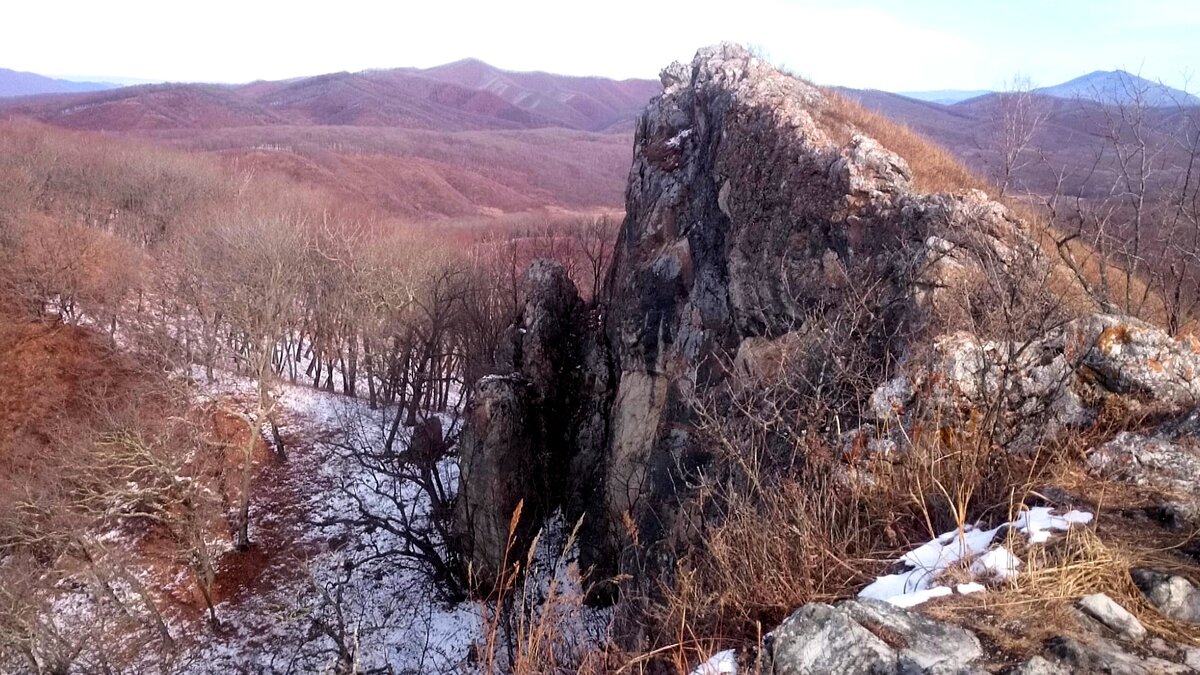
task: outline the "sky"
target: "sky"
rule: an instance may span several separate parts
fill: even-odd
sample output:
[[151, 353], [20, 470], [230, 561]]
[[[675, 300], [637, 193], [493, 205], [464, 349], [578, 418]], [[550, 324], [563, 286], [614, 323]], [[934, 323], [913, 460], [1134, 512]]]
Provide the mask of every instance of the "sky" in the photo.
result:
[[43, 0], [11, 3], [0, 26], [0, 67], [58, 76], [179, 81], [240, 82], [403, 66], [425, 67], [472, 56], [509, 70], [540, 70], [565, 74], [653, 78], [671, 60], [688, 60], [698, 47], [728, 39], [752, 46], [774, 62], [822, 84], [901, 91], [944, 89], [998, 89], [1019, 76], [1045, 87], [1097, 70], [1123, 69], [1194, 91], [1200, 86], [1200, 0], [850, 0], [842, 2], [803, 0], [594, 0], [585, 3], [568, 0], [275, 1], [257, 0]]

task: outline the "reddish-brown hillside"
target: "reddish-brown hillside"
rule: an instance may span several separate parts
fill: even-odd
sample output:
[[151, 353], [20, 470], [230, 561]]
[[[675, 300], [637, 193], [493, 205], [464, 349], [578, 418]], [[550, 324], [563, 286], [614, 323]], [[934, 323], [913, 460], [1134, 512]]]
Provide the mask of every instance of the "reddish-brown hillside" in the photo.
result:
[[658, 83], [648, 80], [613, 80], [503, 71], [473, 59], [427, 69], [399, 69], [336, 73], [281, 81], [263, 81], [234, 86], [179, 84], [141, 86], [109, 91], [19, 98], [0, 102], [0, 115], [30, 117], [56, 125], [96, 130], [206, 129], [241, 126], [284, 125], [330, 125], [383, 126], [438, 130], [527, 129], [556, 127], [597, 132], [632, 120], [658, 89]]
[[179, 148], [215, 153], [245, 168], [279, 171], [305, 184], [319, 186], [354, 203], [372, 205], [394, 215], [417, 220], [531, 211], [547, 207], [576, 211], [619, 208], [631, 158], [632, 140], [623, 134], [599, 134], [552, 128], [534, 130], [449, 132], [340, 126], [274, 126], [211, 130], [173, 130], [147, 134], [150, 138]]
[[342, 197], [347, 202], [417, 221], [545, 210], [587, 211], [620, 209], [632, 150], [632, 133], [636, 116], [660, 88], [657, 82], [502, 71], [478, 60], [466, 60], [427, 69], [399, 69], [330, 74], [282, 81], [263, 81], [234, 86], [179, 84], [143, 86], [104, 92], [30, 97], [0, 102], [0, 118], [31, 118], [54, 126], [135, 135], [184, 149], [214, 153], [242, 167], [279, 173]]
[[[1089, 100], [1059, 98], [1034, 94], [1028, 103], [1041, 119], [1015, 180], [1017, 189], [1047, 196], [1060, 187], [1066, 195], [1100, 200], [1110, 195], [1120, 170], [1111, 146], [1112, 123], [1121, 119], [1122, 110]], [[914, 130], [953, 153], [955, 157], [983, 177], [994, 177], [1000, 168], [1004, 112], [1002, 96], [995, 94], [981, 96], [948, 106], [875, 90], [839, 89], [841, 93], [864, 106]], [[1200, 121], [1200, 107], [1148, 107], [1141, 111], [1125, 110], [1124, 115], [1141, 115], [1141, 132], [1150, 146], [1156, 147], [1152, 179], [1174, 181], [1185, 171], [1189, 163], [1188, 144], [1172, 137], [1183, 130], [1183, 139]], [[1057, 172], [1063, 172], [1063, 185], [1057, 186]]]

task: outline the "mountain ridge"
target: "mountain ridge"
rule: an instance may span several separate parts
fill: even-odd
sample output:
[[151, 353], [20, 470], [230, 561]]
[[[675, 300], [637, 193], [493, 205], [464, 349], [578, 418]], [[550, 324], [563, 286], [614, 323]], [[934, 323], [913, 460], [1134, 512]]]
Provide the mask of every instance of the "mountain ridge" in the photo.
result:
[[7, 98], [59, 93], [80, 93], [107, 90], [117, 88], [122, 85], [108, 82], [82, 82], [49, 77], [36, 73], [0, 68], [0, 99]]
[[[78, 92], [52, 92], [0, 102], [0, 115], [29, 117], [58, 126], [94, 130], [117, 131], [172, 128], [212, 128], [216, 126], [313, 125], [383, 126], [418, 129], [465, 130], [561, 127], [584, 131], [600, 131], [629, 124], [649, 98], [658, 93], [658, 83], [651, 80], [619, 80], [503, 70], [473, 58], [423, 69], [400, 68], [337, 72], [283, 80], [261, 80], [243, 84], [169, 83], [124, 87], [116, 94], [104, 91]], [[219, 97], [223, 110], [176, 111], [170, 115], [162, 108], [172, 100], [186, 101], [201, 92]]]
[[[1089, 101], [1111, 105], [1132, 102], [1136, 94], [1150, 107], [1200, 106], [1200, 98], [1185, 91], [1117, 69], [1111, 71], [1097, 70], [1061, 83], [1033, 89], [1034, 93], [1060, 99]], [[992, 90], [975, 90], [942, 89], [938, 90], [885, 92], [907, 98], [943, 105], [955, 105], [1001, 92]]]
[[1110, 105], [1128, 103], [1140, 100], [1153, 107], [1191, 106], [1200, 105], [1200, 98], [1181, 90], [1118, 69], [1111, 71], [1097, 70], [1060, 84], [1034, 89], [1036, 93], [1059, 98], [1082, 99]]

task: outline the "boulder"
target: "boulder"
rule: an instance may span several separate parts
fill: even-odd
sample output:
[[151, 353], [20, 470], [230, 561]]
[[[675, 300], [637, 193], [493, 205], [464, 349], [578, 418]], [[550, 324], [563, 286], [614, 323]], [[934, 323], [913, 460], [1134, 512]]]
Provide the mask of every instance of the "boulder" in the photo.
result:
[[791, 675], [823, 673], [869, 674], [876, 675], [908, 673], [962, 673], [983, 654], [978, 638], [962, 628], [930, 619], [921, 614], [873, 600], [844, 601], [836, 606], [813, 602], [799, 609], [766, 638], [764, 648], [765, 672], [777, 675]]
[[908, 611], [886, 602], [861, 599], [839, 603], [838, 607], [849, 614], [857, 623], [870, 629], [900, 636], [904, 644], [898, 647], [900, 660], [905, 663], [914, 665], [927, 672], [960, 669], [982, 656], [983, 652], [980, 642], [976, 636], [961, 627], [933, 620], [918, 612]]
[[1152, 605], [1165, 615], [1176, 620], [1192, 623], [1200, 623], [1200, 592], [1191, 581], [1183, 577], [1149, 569], [1139, 568], [1131, 572], [1133, 580]]
[[818, 673], [834, 673], [883, 675], [898, 672], [898, 655], [893, 647], [853, 620], [847, 613], [824, 603], [809, 603], [795, 612], [768, 636], [764, 648], [768, 667], [763, 671], [774, 675], [810, 675]]
[[1077, 606], [1083, 613], [1102, 624], [1122, 638], [1135, 642], [1143, 640], [1147, 634], [1145, 627], [1127, 610], [1107, 595], [1102, 593], [1097, 593], [1080, 598], [1077, 602]]

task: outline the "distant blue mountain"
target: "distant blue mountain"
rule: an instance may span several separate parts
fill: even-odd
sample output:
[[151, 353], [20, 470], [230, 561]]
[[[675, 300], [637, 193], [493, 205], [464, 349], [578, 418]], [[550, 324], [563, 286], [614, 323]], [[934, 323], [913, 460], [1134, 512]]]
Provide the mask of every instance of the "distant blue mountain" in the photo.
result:
[[[1079, 99], [1108, 104], [1129, 103], [1140, 94], [1146, 104], [1154, 107], [1195, 106], [1200, 105], [1200, 98], [1177, 89], [1133, 75], [1124, 70], [1110, 71], [1097, 71], [1057, 85], [1035, 89], [1037, 94], [1064, 99]], [[951, 105], [991, 93], [986, 90], [947, 90], [894, 92], [908, 98], [945, 105]]]
[[31, 73], [0, 68], [0, 97], [13, 97], [43, 94], [89, 92], [116, 88], [121, 85], [105, 82], [79, 82], [57, 79]]
[[1127, 104], [1140, 97], [1148, 105], [1158, 107], [1184, 105], [1189, 106], [1200, 105], [1200, 98], [1177, 89], [1139, 77], [1122, 70], [1113, 71], [1097, 71], [1054, 86], [1036, 89], [1036, 93], [1061, 98], [1088, 100], [1106, 104]]
[[900, 95], [914, 99], [946, 105], [950, 105], [961, 101], [991, 93], [993, 93], [987, 90], [934, 90], [930, 91], [918, 91], [896, 92]]

